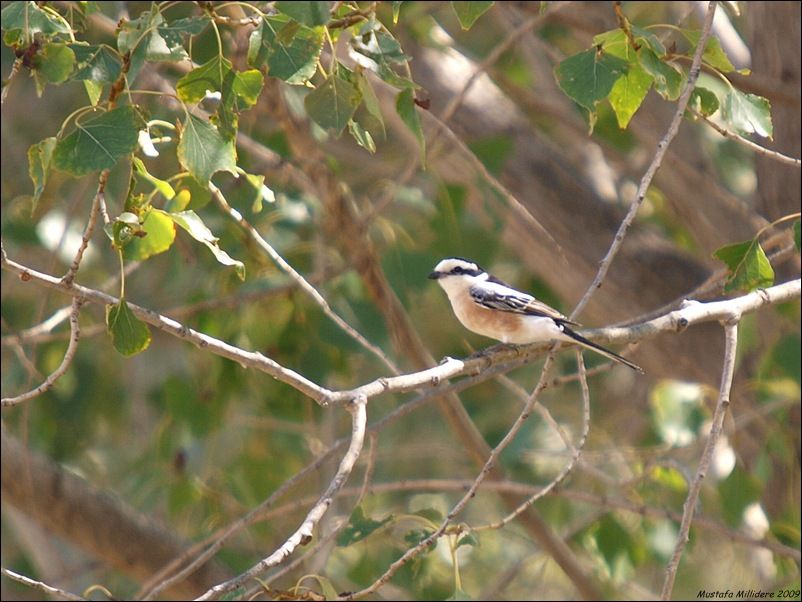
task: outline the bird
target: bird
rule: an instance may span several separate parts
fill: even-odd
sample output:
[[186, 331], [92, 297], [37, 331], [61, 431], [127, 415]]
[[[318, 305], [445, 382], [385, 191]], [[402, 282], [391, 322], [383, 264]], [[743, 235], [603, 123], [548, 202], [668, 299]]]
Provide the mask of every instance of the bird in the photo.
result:
[[573, 330], [578, 324], [551, 307], [527, 293], [518, 290], [493, 276], [473, 261], [460, 257], [450, 257], [440, 261], [429, 275], [430, 279], [436, 280], [446, 293], [457, 318], [468, 330], [506, 344], [519, 345], [550, 341], [563, 341], [578, 344], [641, 373], [642, 368], [618, 354], [584, 337]]

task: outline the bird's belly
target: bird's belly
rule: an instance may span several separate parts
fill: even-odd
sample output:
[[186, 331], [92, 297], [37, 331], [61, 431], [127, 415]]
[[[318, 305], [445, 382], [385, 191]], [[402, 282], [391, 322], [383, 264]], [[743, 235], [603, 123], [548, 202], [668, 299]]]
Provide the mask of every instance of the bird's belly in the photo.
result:
[[454, 304], [455, 313], [464, 326], [475, 333], [509, 344], [523, 344], [547, 341], [562, 338], [562, 332], [552, 319], [487, 309], [472, 302], [468, 304]]

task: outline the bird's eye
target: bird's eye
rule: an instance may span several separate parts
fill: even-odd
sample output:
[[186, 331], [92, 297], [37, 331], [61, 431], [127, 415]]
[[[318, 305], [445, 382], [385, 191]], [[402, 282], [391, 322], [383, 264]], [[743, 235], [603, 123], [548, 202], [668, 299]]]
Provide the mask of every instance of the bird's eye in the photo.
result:
[[453, 268], [452, 272], [456, 274], [460, 274], [464, 273], [464, 269], [462, 267], [458, 266], [457, 266]]

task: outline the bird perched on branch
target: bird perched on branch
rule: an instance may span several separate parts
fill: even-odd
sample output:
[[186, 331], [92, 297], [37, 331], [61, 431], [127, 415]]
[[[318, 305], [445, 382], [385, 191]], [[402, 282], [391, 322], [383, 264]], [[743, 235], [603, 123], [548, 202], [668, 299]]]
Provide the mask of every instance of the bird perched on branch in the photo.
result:
[[456, 316], [465, 327], [473, 332], [505, 343], [518, 345], [551, 341], [561, 341], [579, 344], [617, 362], [622, 363], [639, 372], [644, 372], [640, 367], [620, 355], [589, 340], [575, 332], [570, 326], [579, 326], [553, 308], [524, 292], [517, 290], [491, 275], [474, 262], [458, 257], [442, 259], [428, 277], [437, 280], [446, 293]]

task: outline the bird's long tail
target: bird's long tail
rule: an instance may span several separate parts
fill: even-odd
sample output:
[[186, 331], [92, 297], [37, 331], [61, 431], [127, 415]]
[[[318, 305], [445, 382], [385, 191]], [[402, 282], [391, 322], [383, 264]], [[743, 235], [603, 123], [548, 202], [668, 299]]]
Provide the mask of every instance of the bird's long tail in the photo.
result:
[[644, 374], [643, 369], [620, 355], [610, 350], [605, 348], [600, 345], [589, 340], [570, 329], [564, 325], [562, 325], [563, 332], [570, 338], [585, 347], [589, 348], [610, 359], [624, 364], [632, 369]]

